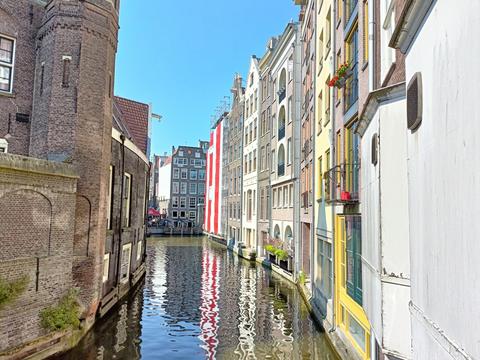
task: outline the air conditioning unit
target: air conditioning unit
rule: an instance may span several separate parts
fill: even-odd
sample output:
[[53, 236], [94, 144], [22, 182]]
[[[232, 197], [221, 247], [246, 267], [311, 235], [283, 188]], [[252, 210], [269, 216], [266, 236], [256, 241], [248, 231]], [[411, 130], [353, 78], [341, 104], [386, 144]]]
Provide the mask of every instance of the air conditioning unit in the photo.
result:
[[7, 140], [3, 139], [0, 138], [0, 153], [8, 153], [8, 144]]

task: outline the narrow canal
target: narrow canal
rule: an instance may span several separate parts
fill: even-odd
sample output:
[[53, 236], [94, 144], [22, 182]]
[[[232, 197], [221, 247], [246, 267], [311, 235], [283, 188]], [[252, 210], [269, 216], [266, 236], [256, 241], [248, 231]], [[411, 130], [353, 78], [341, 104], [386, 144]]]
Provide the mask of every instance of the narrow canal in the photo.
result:
[[148, 240], [148, 270], [144, 284], [105, 319], [101, 320], [73, 351], [59, 358], [64, 359], [169, 359], [336, 359], [324, 335], [311, 318], [301, 296], [294, 286], [261, 266], [239, 259], [228, 251], [204, 238], [156, 238]]

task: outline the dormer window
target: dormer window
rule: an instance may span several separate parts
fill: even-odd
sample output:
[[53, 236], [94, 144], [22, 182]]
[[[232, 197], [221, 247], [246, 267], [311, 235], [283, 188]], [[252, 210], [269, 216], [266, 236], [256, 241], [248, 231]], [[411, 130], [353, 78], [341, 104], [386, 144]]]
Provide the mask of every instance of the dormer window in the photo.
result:
[[1, 36], [0, 37], [0, 92], [6, 92], [11, 93], [12, 91], [13, 74], [14, 66], [14, 60], [15, 40]]

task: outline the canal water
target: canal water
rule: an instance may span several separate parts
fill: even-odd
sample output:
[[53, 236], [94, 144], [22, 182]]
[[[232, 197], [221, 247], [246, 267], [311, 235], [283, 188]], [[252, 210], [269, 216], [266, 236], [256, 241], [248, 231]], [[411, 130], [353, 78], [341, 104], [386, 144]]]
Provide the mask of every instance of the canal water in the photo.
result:
[[311, 318], [295, 286], [261, 266], [240, 259], [222, 247], [203, 238], [173, 238], [151, 238], [148, 242], [147, 274], [143, 285], [104, 319], [100, 320], [75, 349], [59, 358], [76, 360], [127, 359], [279, 359], [337, 359], [320, 329]]

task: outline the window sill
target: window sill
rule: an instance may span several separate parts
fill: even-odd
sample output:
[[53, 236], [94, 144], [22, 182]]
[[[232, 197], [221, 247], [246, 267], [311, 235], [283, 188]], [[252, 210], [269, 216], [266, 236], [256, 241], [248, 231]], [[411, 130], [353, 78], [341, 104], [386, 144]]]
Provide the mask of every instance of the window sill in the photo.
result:
[[367, 70], [368, 65], [368, 61], [366, 61], [363, 65], [361, 69], [363, 72], [366, 68]]
[[16, 98], [16, 94], [8, 92], [0, 91], [0, 96], [1, 96], [9, 98]]
[[337, 21], [336, 27], [337, 31], [339, 27], [341, 23], [341, 21], [342, 20], [340, 17]]
[[340, 105], [341, 101], [342, 100], [338, 100], [335, 105], [337, 107]]

